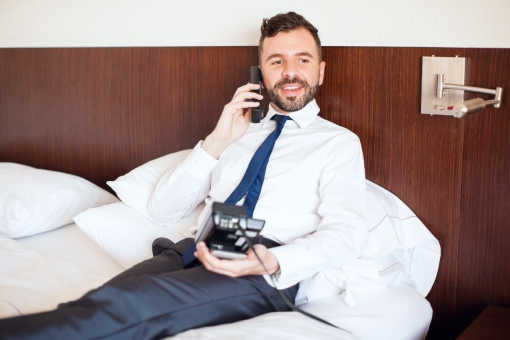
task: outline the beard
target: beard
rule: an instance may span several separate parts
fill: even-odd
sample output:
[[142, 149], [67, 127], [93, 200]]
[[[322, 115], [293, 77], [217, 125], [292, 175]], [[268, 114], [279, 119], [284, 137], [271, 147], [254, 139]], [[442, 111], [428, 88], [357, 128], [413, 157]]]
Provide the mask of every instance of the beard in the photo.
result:
[[[276, 83], [273, 88], [266, 90], [268, 97], [272, 103], [282, 110], [286, 112], [293, 112], [298, 111], [305, 107], [309, 102], [313, 100], [319, 88], [319, 84], [314, 86], [310, 86], [305, 80], [301, 80], [297, 78], [290, 79], [286, 78]], [[287, 97], [281, 96], [278, 92], [279, 89], [283, 88], [284, 85], [289, 84], [296, 84], [296, 83], [300, 85], [304, 90], [304, 94], [300, 97], [295, 96]]]

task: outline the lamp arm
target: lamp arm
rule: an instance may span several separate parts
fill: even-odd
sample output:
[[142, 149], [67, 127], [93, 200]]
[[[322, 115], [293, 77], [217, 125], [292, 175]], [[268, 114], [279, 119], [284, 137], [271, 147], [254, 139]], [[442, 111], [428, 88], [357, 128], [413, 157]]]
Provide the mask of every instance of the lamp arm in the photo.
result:
[[486, 103], [489, 104], [493, 104], [495, 108], [499, 108], [501, 103], [502, 93], [503, 89], [500, 87], [496, 87], [496, 89], [490, 89], [478, 87], [468, 86], [456, 84], [444, 83], [444, 74], [437, 74], [437, 90], [436, 94], [437, 98], [443, 98], [444, 94], [444, 90], [448, 89], [465, 91], [481, 93], [490, 94], [495, 95], [494, 99], [498, 103]]

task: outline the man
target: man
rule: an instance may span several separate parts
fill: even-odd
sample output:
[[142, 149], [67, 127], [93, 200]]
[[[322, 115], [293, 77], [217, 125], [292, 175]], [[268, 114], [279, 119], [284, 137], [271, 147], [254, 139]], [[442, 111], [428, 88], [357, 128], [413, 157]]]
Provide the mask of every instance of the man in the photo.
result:
[[[359, 140], [354, 134], [317, 116], [319, 109], [313, 97], [324, 79], [325, 63], [322, 59], [320, 41], [315, 28], [301, 16], [291, 12], [278, 15], [263, 22], [259, 47], [259, 62], [268, 96], [271, 102], [266, 119], [259, 124], [250, 124], [251, 108], [260, 105], [250, 99], [261, 100], [263, 96], [250, 91], [260, 88], [255, 84], [247, 84], [237, 90], [231, 102], [226, 105], [214, 131], [197, 145], [188, 158], [173, 171], [163, 176], [152, 196], [149, 209], [154, 219], [162, 223], [175, 221], [190, 212], [201, 202], [225, 202], [240, 183], [253, 155], [266, 138], [279, 126], [281, 133], [270, 156], [253, 217], [267, 221], [263, 231], [264, 241], [255, 247], [263, 266], [251, 250], [245, 260], [223, 260], [213, 256], [203, 242], [197, 243], [195, 255], [201, 264], [184, 269], [181, 256], [192, 242], [188, 239], [175, 244], [165, 239], [157, 239], [152, 247], [155, 257], [132, 268], [76, 301], [62, 305], [55, 311], [0, 321], [1, 338], [119, 338], [155, 338], [175, 334], [191, 328], [237, 321], [274, 311], [289, 310], [272, 286], [272, 278], [289, 300], [300, 303], [341, 292], [345, 271], [341, 269], [359, 256], [367, 237], [364, 167]], [[244, 204], [249, 193], [237, 203]]]

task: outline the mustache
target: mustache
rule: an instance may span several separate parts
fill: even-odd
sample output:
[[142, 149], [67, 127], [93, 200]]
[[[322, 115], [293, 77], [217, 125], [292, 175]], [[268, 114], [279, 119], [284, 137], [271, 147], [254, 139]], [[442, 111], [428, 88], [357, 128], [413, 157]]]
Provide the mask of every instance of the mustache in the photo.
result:
[[279, 81], [274, 85], [274, 89], [282, 88], [284, 85], [289, 84], [298, 84], [305, 88], [309, 86], [309, 85], [307, 82], [296, 77], [295, 77], [291, 79], [287, 78], [285, 78]]

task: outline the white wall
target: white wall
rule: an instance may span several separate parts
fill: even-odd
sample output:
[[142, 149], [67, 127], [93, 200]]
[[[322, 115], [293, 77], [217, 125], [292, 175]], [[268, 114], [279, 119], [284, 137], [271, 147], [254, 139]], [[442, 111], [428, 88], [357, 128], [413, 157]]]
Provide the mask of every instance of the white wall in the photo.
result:
[[257, 45], [261, 19], [282, 12], [295, 11], [303, 15], [319, 29], [319, 33], [325, 46], [367, 46], [458, 47], [510, 47], [510, 0], [295, 0], [259, 0], [253, 1], [237, 0], [0, 0], [0, 47], [69, 47], [110, 46], [234, 46]]

